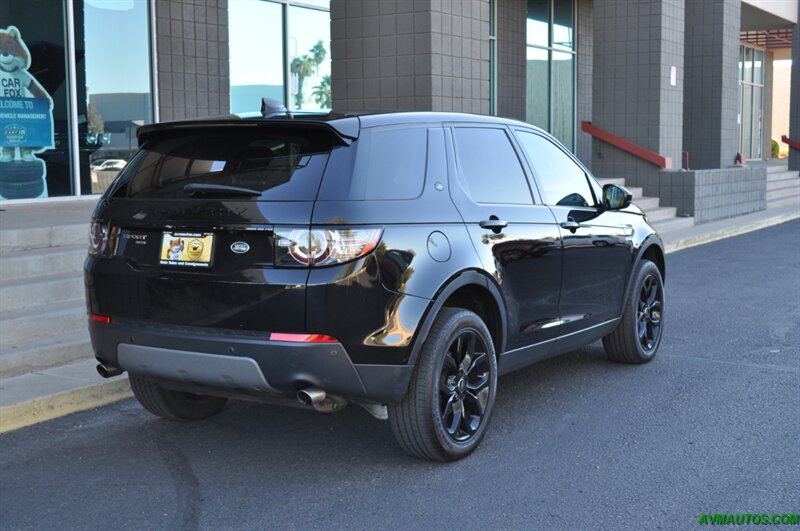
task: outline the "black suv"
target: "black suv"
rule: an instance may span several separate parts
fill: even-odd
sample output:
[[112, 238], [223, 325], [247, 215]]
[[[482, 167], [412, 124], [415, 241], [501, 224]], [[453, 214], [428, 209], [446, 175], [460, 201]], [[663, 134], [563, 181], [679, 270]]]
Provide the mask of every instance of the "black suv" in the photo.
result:
[[311, 406], [321, 412], [334, 412], [353, 402], [390, 423], [401, 446], [414, 456], [451, 461], [472, 452], [484, 436], [493, 411], [499, 375], [601, 339], [611, 360], [641, 364], [653, 358], [661, 340], [664, 302], [664, 253], [662, 243], [624, 188], [610, 184], [601, 188], [578, 160], [549, 135], [524, 123], [491, 117], [438, 113], [394, 113], [390, 114], [220, 119], [153, 124], [139, 129], [140, 150], [100, 199], [92, 218], [90, 254], [85, 264], [89, 327], [100, 374], [110, 377], [127, 370], [134, 394], [146, 409], [167, 419], [203, 419], [220, 411], [228, 398]]

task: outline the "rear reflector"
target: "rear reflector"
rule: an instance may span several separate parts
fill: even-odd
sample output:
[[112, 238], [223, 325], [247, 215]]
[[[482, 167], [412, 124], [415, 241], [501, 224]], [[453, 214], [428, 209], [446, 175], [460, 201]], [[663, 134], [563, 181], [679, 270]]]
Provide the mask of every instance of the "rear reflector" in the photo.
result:
[[270, 341], [296, 342], [309, 343], [336, 343], [339, 341], [334, 338], [326, 335], [314, 334], [301, 334], [279, 333], [271, 333], [269, 337]]
[[95, 314], [91, 314], [91, 320], [102, 324], [110, 324], [111, 322], [111, 318], [110, 316], [106, 316]]

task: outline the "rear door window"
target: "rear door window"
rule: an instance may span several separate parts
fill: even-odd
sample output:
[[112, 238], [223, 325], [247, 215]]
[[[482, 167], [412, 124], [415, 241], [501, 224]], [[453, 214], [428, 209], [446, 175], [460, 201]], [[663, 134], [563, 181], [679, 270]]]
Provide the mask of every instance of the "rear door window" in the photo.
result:
[[456, 153], [462, 184], [470, 198], [477, 204], [515, 204], [528, 205], [532, 204], [532, 198], [525, 174], [515, 151], [504, 129], [496, 128], [458, 127], [453, 130], [456, 147]]
[[291, 131], [201, 131], [185, 133], [166, 133], [147, 142], [123, 173], [112, 195], [136, 198], [188, 198], [183, 188], [188, 184], [206, 184], [238, 187], [260, 192], [254, 199], [266, 200], [303, 201], [315, 199], [333, 141], [330, 135], [324, 131], [299, 128]]
[[420, 196], [424, 188], [427, 156], [428, 136], [427, 128], [423, 126], [389, 126], [362, 129], [357, 142], [351, 148], [342, 148], [335, 151], [325, 177], [320, 195], [320, 200], [405, 200], [414, 199]]

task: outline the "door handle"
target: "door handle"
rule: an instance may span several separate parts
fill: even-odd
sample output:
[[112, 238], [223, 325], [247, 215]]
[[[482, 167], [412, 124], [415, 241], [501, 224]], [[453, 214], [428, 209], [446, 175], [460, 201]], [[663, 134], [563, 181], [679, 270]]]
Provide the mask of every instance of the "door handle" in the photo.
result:
[[579, 223], [575, 221], [570, 219], [571, 220], [564, 221], [560, 223], [560, 227], [567, 229], [573, 232], [580, 228], [580, 224]]
[[486, 229], [491, 229], [497, 233], [499, 232], [508, 225], [508, 222], [502, 220], [496, 219], [491, 219], [485, 220], [479, 222], [479, 227]]

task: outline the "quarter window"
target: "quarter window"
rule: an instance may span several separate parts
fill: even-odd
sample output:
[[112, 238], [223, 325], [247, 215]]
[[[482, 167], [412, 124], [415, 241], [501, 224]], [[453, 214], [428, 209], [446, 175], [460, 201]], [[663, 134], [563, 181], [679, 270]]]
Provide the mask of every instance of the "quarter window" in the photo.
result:
[[589, 206], [595, 203], [585, 172], [568, 155], [552, 142], [540, 135], [523, 131], [517, 131], [517, 135], [524, 151], [535, 172], [545, 204], [559, 206]]
[[475, 203], [494, 204], [532, 204], [531, 195], [523, 169], [505, 131], [501, 129], [491, 128], [455, 128], [454, 133], [458, 162], [463, 185], [467, 193]]

